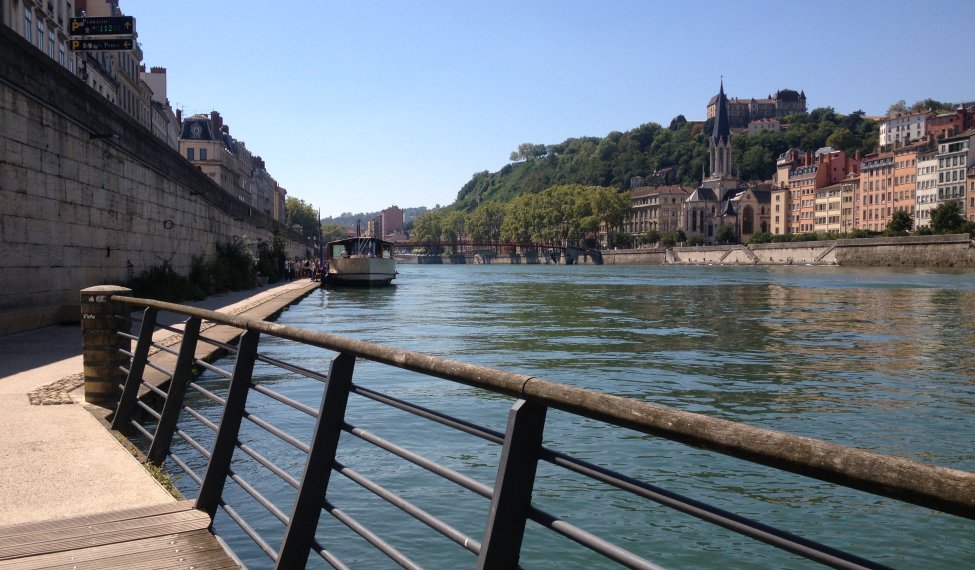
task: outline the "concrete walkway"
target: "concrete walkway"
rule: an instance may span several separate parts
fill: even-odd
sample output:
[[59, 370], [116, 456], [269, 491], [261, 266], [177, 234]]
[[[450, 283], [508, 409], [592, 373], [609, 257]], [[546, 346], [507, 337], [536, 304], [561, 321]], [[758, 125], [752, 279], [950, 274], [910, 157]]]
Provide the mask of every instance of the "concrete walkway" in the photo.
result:
[[[0, 338], [0, 526], [97, 513], [111, 510], [160, 504], [175, 501], [115, 438], [98, 418], [105, 417], [106, 409], [84, 404], [83, 388], [79, 388], [82, 373], [81, 338], [80, 325], [50, 327]], [[264, 314], [272, 314], [316, 288], [317, 284], [306, 279], [272, 286], [210, 297], [204, 301], [187, 304], [201, 308], [239, 314], [260, 305]]]

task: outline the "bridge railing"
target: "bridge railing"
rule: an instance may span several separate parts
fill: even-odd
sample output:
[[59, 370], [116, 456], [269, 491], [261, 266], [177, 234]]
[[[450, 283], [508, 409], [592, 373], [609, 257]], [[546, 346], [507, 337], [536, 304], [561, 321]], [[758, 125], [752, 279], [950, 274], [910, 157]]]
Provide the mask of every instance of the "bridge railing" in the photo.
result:
[[[340, 504], [344, 495], [332, 493], [333, 473], [381, 498], [439, 534], [480, 568], [516, 568], [529, 522], [577, 542], [606, 559], [631, 568], [661, 567], [624, 546], [627, 536], [598, 536], [572, 521], [586, 520], [578, 513], [554, 514], [541, 509], [533, 497], [538, 466], [565, 471], [628, 493], [633, 500], [655, 503], [828, 566], [839, 568], [879, 568], [883, 565], [663, 488], [651, 482], [553, 450], [542, 441], [550, 409], [586, 418], [622, 433], [639, 432], [781, 470], [968, 518], [975, 519], [975, 473], [944, 468], [677, 410], [527, 376], [406, 351], [352, 339], [163, 302], [116, 295], [109, 298], [123, 313], [142, 308], [138, 334], [119, 333], [136, 344], [133, 350], [122, 350], [129, 361], [112, 427], [139, 435], [148, 445], [146, 456], [155, 465], [173, 464], [193, 481], [198, 510], [229, 516], [278, 568], [304, 567], [313, 555], [335, 568], [350, 567], [328, 546], [325, 512], [404, 569], [423, 566], [396, 546], [397, 538], [383, 535], [356, 518], [356, 504]], [[352, 398], [378, 404], [471, 436], [501, 450], [480, 460], [497, 461], [493, 486], [422, 455], [357, 424], [346, 414]], [[380, 392], [356, 380], [355, 367], [363, 360], [469, 386], [514, 399], [503, 432]], [[437, 516], [408, 499], [409, 489], [392, 489], [336, 458], [353, 445], [379, 449], [422, 469], [486, 502], [474, 511]], [[258, 351], [262, 339], [304, 345], [303, 351], [319, 349], [331, 360], [327, 371], [271, 357]], [[233, 355], [233, 368], [226, 370], [195, 357], [199, 343], [211, 344]], [[229, 345], [210, 338], [200, 331], [217, 324], [241, 330], [239, 342]], [[310, 400], [289, 395], [284, 387], [301, 380], [321, 387]], [[305, 430], [292, 418], [282, 427], [268, 419], [285, 415], [268, 411], [273, 404], [309, 420]], [[187, 317], [182, 327], [156, 326], [160, 310]], [[480, 532], [465, 532], [456, 521], [484, 514]], [[178, 344], [153, 342], [153, 332], [163, 328], [178, 336]], [[262, 488], [286, 488], [284, 503]]]

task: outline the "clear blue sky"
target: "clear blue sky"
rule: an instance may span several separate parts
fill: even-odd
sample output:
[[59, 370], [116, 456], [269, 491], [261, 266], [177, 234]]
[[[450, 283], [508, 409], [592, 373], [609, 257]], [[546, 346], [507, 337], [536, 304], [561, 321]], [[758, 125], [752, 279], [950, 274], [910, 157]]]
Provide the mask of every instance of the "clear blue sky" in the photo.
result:
[[119, 0], [124, 13], [134, 16], [146, 66], [167, 67], [169, 102], [189, 114], [219, 110], [234, 136], [263, 158], [271, 175], [292, 195], [320, 208], [323, 216], [376, 211], [389, 206], [412, 207], [450, 204], [475, 172], [500, 170], [519, 143], [554, 144], [572, 137], [601, 136], [652, 122], [666, 126], [677, 114], [702, 121], [707, 101], [717, 92], [721, 75], [729, 97], [764, 97], [782, 88], [805, 90], [810, 108], [833, 107], [841, 114], [859, 110], [878, 116], [900, 98], [910, 104], [926, 97], [953, 102], [975, 100], [975, 10], [965, 2], [892, 0], [883, 2], [822, 0], [817, 2], [593, 0], [386, 1]]

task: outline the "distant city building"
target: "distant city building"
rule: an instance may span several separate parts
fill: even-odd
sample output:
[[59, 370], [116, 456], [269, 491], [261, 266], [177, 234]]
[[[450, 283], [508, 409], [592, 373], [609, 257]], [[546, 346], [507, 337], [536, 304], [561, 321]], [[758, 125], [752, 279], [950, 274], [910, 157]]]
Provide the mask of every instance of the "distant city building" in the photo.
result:
[[[777, 118], [796, 113], [807, 111], [806, 97], [803, 91], [798, 92], [788, 89], [783, 89], [764, 99], [748, 99], [732, 98], [727, 100], [727, 109], [729, 124], [729, 128], [747, 128], [750, 122], [763, 119]], [[707, 118], [713, 118], [717, 115], [719, 107], [717, 95], [708, 102], [707, 109]]]
[[[841, 150], [836, 150], [830, 147], [824, 147], [812, 152], [790, 149], [777, 158], [776, 171], [771, 192], [772, 198], [772, 234], [802, 233], [834, 230], [825, 227], [835, 228], [841, 226], [841, 210], [834, 213], [836, 218], [831, 223], [829, 213], [824, 216], [823, 212], [829, 212], [829, 208], [838, 206], [842, 211], [841, 186], [821, 195], [819, 190], [840, 184], [858, 172], [859, 158], [850, 158]], [[817, 226], [824, 228], [817, 231]]]
[[209, 114], [195, 114], [183, 120], [179, 142], [179, 152], [232, 196], [280, 222], [285, 220], [283, 202], [286, 193], [267, 171], [263, 160], [249, 152], [244, 143], [230, 136], [229, 129], [218, 112], [214, 111]]
[[154, 135], [175, 150], [179, 151], [179, 136], [181, 127], [167, 96], [167, 82], [166, 69], [162, 67], [152, 67], [147, 72], [145, 66], [140, 66], [140, 78], [151, 90], [150, 127]]
[[882, 231], [886, 226], [893, 212], [893, 191], [894, 157], [892, 152], [870, 154], [864, 157], [860, 168], [861, 178], [860, 215], [856, 228], [872, 231]]
[[927, 132], [926, 123], [935, 114], [929, 111], [913, 113], [893, 113], [879, 124], [879, 144], [881, 148], [888, 149], [908, 144], [912, 141], [916, 141], [926, 136]]

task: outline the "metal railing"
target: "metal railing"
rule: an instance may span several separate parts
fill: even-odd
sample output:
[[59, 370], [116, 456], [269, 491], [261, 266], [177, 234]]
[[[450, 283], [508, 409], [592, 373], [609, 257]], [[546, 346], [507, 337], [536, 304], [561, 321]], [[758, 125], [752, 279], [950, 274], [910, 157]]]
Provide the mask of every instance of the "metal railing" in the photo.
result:
[[[333, 471], [430, 527], [476, 559], [477, 568], [517, 567], [528, 521], [565, 537], [618, 564], [632, 568], [660, 568], [653, 562], [542, 509], [532, 499], [539, 463], [592, 480], [825, 565], [837, 568], [881, 568], [886, 566], [667, 490], [647, 481], [549, 449], [541, 444], [549, 408], [603, 423], [609, 429], [620, 427], [785, 471], [975, 520], [975, 473], [939, 467], [673, 409], [526, 376], [341, 337], [152, 300], [113, 295], [112, 301], [128, 308], [144, 308], [138, 336], [120, 333], [137, 342], [130, 360], [112, 428], [141, 435], [148, 443], [147, 459], [157, 466], [169, 459], [198, 486], [196, 507], [214, 516], [220, 508], [280, 568], [303, 568], [312, 554], [335, 568], [349, 567], [315, 537], [325, 511], [404, 569], [421, 566], [333, 501], [328, 489]], [[351, 396], [379, 403], [501, 447], [493, 487], [431, 460], [348, 421], [346, 410]], [[384, 450], [490, 502], [482, 535], [472, 536], [341, 462], [335, 457], [349, 437]], [[503, 433], [377, 391], [353, 381], [354, 367], [360, 359], [470, 386], [514, 398]], [[336, 353], [326, 374], [258, 353], [258, 344], [264, 335]], [[255, 365], [324, 384], [320, 407], [315, 407], [281, 393], [254, 376]], [[312, 420], [315, 428], [307, 441], [285, 431], [247, 407], [248, 397], [257, 394]], [[304, 455], [302, 475], [296, 476], [239, 437], [243, 425], [256, 426], [280, 444]], [[278, 506], [234, 467], [241, 457], [254, 461], [295, 493], [292, 507]], [[247, 519], [238, 506], [225, 502], [225, 486], [231, 480], [267, 512], [257, 521]], [[234, 368], [228, 371], [194, 357], [199, 343], [207, 343], [235, 355]], [[235, 346], [201, 335], [203, 322], [233, 327], [243, 332]], [[187, 391], [222, 411], [218, 423], [187, 404]], [[187, 317], [182, 328], [156, 326], [158, 311], [168, 311]], [[151, 340], [158, 327], [180, 335], [178, 349]], [[227, 383], [220, 396], [197, 377], [204, 370]], [[283, 530], [277, 544], [257, 529], [276, 519]], [[201, 444], [184, 422], [193, 422], [212, 435], [212, 445]], [[199, 454], [195, 460], [173, 454], [174, 437]], [[202, 474], [190, 464], [205, 462]]]

